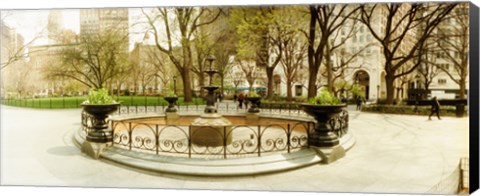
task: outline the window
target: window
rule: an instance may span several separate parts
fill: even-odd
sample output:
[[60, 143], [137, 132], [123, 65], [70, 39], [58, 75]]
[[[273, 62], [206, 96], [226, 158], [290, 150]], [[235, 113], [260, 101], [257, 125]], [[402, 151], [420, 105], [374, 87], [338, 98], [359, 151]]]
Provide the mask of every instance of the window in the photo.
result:
[[363, 33], [364, 27], [362, 25], [360, 28], [360, 33]]
[[341, 35], [345, 35], [345, 29], [342, 28], [341, 31]]
[[359, 38], [359, 41], [362, 42], [363, 42], [363, 40], [364, 36], [362, 34]]
[[302, 96], [302, 85], [296, 85], [295, 88], [295, 95], [298, 96]]
[[443, 84], [441, 85], [446, 84], [447, 80], [446, 82], [446, 79], [438, 79], [438, 84]]
[[355, 36], [353, 36], [353, 42], [355, 43], [357, 41], [357, 37]]

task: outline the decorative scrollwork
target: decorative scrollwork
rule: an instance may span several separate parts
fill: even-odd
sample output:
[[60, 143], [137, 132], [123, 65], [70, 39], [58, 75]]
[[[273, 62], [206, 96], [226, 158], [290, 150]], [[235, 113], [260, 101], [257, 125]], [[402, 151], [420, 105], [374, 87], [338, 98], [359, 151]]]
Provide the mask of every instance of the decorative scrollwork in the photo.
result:
[[297, 136], [292, 136], [290, 140], [290, 142], [291, 148], [296, 149], [294, 148], [298, 148], [305, 147], [307, 145], [308, 141], [307, 136], [305, 135], [299, 135]]
[[246, 139], [242, 140], [238, 140], [232, 141], [231, 145], [227, 146], [227, 152], [230, 154], [253, 154], [253, 153], [257, 152], [258, 148], [257, 149], [258, 146], [256, 142], [256, 140], [250, 139]]

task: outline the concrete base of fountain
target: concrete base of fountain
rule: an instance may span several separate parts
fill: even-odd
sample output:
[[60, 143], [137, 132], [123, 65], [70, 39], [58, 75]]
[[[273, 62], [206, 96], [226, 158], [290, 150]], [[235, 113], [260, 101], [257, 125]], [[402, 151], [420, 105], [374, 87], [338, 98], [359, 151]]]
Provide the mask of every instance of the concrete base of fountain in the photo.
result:
[[179, 119], [180, 116], [179, 116], [178, 112], [165, 112], [166, 119], [169, 120], [175, 120]]
[[220, 115], [215, 113], [205, 113], [198, 118], [193, 121], [191, 125], [191, 135], [190, 135], [193, 144], [204, 146], [223, 146], [224, 144], [229, 145], [232, 141], [231, 127], [231, 123], [228, 119], [224, 118]]
[[317, 155], [321, 157], [322, 159], [322, 163], [328, 164], [333, 162], [345, 156], [345, 149], [343, 146], [339, 145], [332, 147], [317, 147], [311, 146], [309, 147], [315, 151], [316, 151]]
[[259, 118], [259, 113], [246, 113], [246, 119], [249, 120], [258, 120]]

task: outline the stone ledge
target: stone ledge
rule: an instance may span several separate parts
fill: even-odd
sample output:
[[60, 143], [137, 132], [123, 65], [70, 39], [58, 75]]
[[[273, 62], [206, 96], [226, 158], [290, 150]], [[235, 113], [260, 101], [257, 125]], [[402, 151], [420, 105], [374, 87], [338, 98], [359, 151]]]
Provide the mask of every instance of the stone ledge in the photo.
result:
[[[115, 147], [110, 147], [100, 154], [100, 158], [128, 166], [152, 172], [177, 174], [197, 176], [233, 176], [252, 175], [286, 171], [309, 166], [314, 164], [327, 163], [331, 161], [322, 159], [313, 148], [306, 148], [290, 153], [281, 153], [265, 155], [266, 153], [260, 157], [231, 158], [225, 159], [192, 158], [182, 157], [178, 157], [166, 156], [127, 150]], [[355, 139], [349, 134], [347, 134], [340, 139], [340, 144], [347, 152], [355, 143]], [[80, 128], [73, 136], [74, 143], [80, 148], [84, 140], [85, 134]]]

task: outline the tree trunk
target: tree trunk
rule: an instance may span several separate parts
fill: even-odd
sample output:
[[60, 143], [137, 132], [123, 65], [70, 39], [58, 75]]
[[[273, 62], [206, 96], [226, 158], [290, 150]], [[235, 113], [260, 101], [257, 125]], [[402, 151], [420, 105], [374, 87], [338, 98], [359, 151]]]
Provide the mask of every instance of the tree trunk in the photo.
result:
[[183, 69], [181, 75], [182, 75], [184, 96], [184, 101], [187, 102], [191, 102], [192, 100], [192, 90], [191, 92], [192, 87], [190, 75], [191, 68], [192, 62], [192, 55], [190, 45], [187, 41], [183, 41], [182, 47], [183, 51]]
[[268, 79], [267, 86], [267, 99], [270, 100], [273, 98], [273, 71], [275, 70], [270, 67], [266, 67], [267, 81]]
[[465, 99], [466, 85], [466, 83], [465, 78], [461, 78], [460, 81], [460, 85], [459, 83], [460, 88], [459, 95], [459, 99]]
[[316, 96], [317, 92], [316, 82], [317, 80], [318, 68], [316, 69], [314, 68], [310, 68], [308, 83], [308, 98], [312, 98]]
[[287, 86], [287, 90], [286, 88], [287, 92], [287, 101], [292, 101], [292, 82], [288, 80], [287, 79], [287, 84], [286, 84]]
[[220, 91], [222, 96], [224, 95], [224, 75], [222, 74], [218, 74], [220, 75], [221, 87]]
[[390, 105], [393, 104], [394, 100], [394, 82], [395, 78], [391, 75], [387, 73], [385, 76], [386, 86], [386, 96], [387, 94], [386, 100], [386, 104]]

